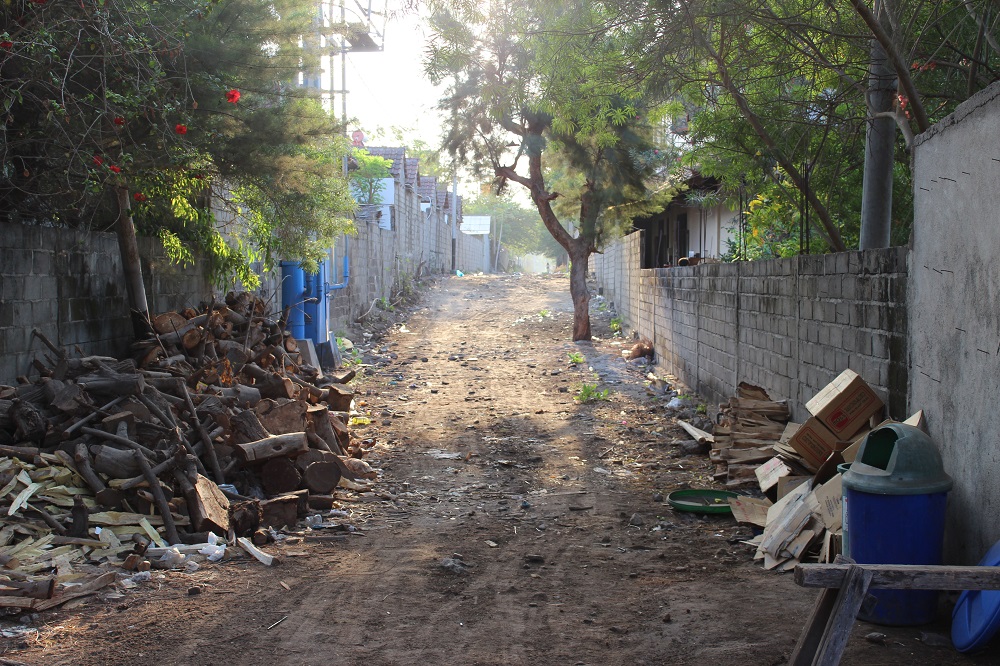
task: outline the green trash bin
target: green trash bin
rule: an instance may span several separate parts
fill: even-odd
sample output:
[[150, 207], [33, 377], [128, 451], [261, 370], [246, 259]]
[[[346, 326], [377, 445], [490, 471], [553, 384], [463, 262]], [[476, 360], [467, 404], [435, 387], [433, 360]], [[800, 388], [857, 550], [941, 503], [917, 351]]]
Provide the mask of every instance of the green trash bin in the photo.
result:
[[[941, 565], [943, 556], [943, 541], [947, 492], [953, 487], [953, 480], [944, 471], [941, 457], [933, 441], [919, 428], [899, 423], [893, 423], [875, 429], [864, 440], [853, 463], [843, 476], [845, 511], [844, 533], [849, 533], [849, 557], [861, 564]], [[937, 611], [937, 592], [928, 591], [875, 590], [872, 594], [879, 601], [872, 612], [859, 614], [860, 619], [888, 625], [916, 625], [933, 621]]]

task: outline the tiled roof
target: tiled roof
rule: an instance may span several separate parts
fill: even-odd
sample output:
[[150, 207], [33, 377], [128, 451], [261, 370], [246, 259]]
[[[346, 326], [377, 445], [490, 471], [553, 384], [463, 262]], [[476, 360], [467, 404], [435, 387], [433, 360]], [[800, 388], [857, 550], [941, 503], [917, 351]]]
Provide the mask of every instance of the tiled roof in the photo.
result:
[[417, 187], [417, 191], [421, 199], [436, 205], [437, 178], [428, 176], [422, 176]]
[[420, 183], [419, 168], [419, 158], [405, 158], [405, 165], [406, 177], [405, 184], [411, 186], [416, 186]]
[[405, 149], [401, 147], [365, 147], [369, 154], [391, 160], [393, 163], [390, 169], [392, 177], [398, 181], [401, 180], [405, 171]]

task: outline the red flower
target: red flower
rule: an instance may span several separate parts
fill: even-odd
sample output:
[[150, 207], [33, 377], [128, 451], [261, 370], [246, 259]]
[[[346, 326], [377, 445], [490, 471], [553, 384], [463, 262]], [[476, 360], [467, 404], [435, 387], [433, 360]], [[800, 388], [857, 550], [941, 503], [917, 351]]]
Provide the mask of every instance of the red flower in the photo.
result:
[[11, 50], [13, 46], [13, 42], [8, 40], [3, 40], [5, 41], [0, 41], [0, 49], [6, 50], [9, 51]]
[[116, 165], [111, 165], [110, 164], [109, 169], [113, 172], [117, 174], [122, 172], [122, 168]]
[[126, 123], [124, 118], [120, 116], [116, 116], [113, 121], [116, 126], [122, 126]]
[[104, 160], [101, 156], [97, 155], [96, 154], [93, 158], [93, 163], [98, 166], [99, 166], [103, 165], [104, 161]]
[[241, 95], [240, 91], [234, 89], [230, 89], [226, 94], [226, 98], [228, 102], [235, 104], [239, 101]]
[[199, 180], [203, 179], [203, 175], [199, 174], [195, 174], [193, 177], [194, 179], [198, 179]]
[[135, 192], [137, 193], [134, 193], [133, 197], [136, 202], [143, 202], [147, 200], [147, 196], [140, 192]]
[[177, 124], [175, 127], [175, 132], [180, 135], [183, 135], [187, 133], [188, 129], [186, 125], [182, 124]]
[[920, 69], [921, 65], [919, 61], [914, 61], [911, 65], [911, 70], [916, 70]]

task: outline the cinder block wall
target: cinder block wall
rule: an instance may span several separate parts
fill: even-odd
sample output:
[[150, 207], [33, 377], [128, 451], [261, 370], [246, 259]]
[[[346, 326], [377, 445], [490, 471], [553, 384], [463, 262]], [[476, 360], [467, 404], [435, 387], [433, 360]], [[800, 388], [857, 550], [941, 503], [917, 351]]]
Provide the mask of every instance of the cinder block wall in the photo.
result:
[[459, 232], [457, 240], [456, 263], [458, 269], [465, 273], [488, 272], [488, 268], [486, 260], [486, 245], [489, 237], [485, 235], [471, 235]]
[[872, 385], [888, 405], [891, 416], [905, 419], [908, 410], [907, 303], [907, 247], [753, 262], [704, 265], [663, 269], [638, 269], [640, 241], [636, 232], [603, 254], [593, 256], [591, 266], [602, 289], [611, 298], [628, 327], [653, 341], [660, 366], [712, 401], [726, 401], [741, 380], [764, 387], [774, 399], [789, 399], [795, 419], [807, 418], [805, 403], [846, 367], [855, 370]]
[[[31, 361], [43, 347], [31, 334], [35, 327], [60, 347], [78, 346], [85, 354], [124, 355], [132, 338], [120, 255], [115, 234], [5, 224], [0, 224], [0, 383], [14, 383], [16, 376], [28, 373]], [[165, 258], [156, 240], [139, 239], [149, 308], [155, 313], [191, 305], [210, 298], [212, 290], [202, 265], [185, 268], [172, 265]]]

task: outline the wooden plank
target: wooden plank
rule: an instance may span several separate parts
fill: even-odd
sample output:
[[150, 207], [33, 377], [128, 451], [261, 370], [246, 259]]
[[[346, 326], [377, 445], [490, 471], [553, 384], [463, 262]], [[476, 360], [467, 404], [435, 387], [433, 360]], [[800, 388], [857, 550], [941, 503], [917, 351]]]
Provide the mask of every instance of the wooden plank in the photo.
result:
[[678, 420], [677, 423], [696, 441], [700, 443], [714, 443], [714, 439], [713, 435], [690, 424], [682, 420]]
[[813, 662], [814, 666], [838, 666], [851, 633], [857, 615], [868, 593], [873, 573], [864, 567], [856, 565], [848, 565], [848, 571], [844, 578], [844, 584], [838, 595], [836, 604], [827, 625]]
[[[860, 566], [873, 573], [871, 589], [950, 590], [1000, 590], [1000, 567], [978, 566], [866, 564]], [[833, 564], [801, 564], [794, 570], [795, 584], [805, 587], [840, 588], [851, 565]]]

